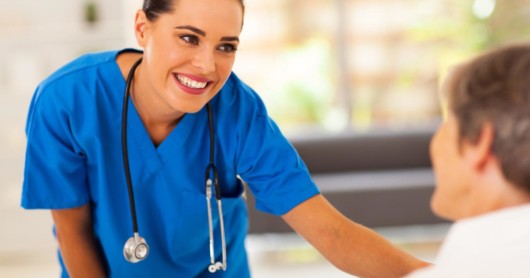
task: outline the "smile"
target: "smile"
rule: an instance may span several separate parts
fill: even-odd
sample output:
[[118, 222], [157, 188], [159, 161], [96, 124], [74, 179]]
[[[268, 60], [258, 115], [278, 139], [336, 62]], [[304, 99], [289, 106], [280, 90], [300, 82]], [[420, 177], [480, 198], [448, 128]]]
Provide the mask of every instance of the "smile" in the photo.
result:
[[208, 82], [202, 82], [194, 80], [191, 79], [191, 78], [178, 74], [176, 74], [177, 80], [183, 85], [190, 88], [195, 89], [201, 89], [205, 88], [208, 84]]

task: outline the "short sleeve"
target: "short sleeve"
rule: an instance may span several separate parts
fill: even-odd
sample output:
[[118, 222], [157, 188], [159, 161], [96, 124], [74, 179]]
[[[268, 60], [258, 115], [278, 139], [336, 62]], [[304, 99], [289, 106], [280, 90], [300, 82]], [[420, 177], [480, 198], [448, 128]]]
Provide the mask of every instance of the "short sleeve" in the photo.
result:
[[240, 133], [237, 172], [248, 185], [256, 200], [256, 208], [265, 212], [277, 215], [283, 215], [302, 202], [319, 193], [318, 189], [312, 180], [306, 166], [294, 148], [284, 136], [274, 121], [268, 116], [264, 105], [259, 97], [255, 96], [255, 100], [252, 105], [246, 105], [248, 114], [244, 117], [248, 126], [244, 127], [245, 132]]
[[30, 209], [44, 208], [53, 209], [71, 208], [82, 205], [88, 202], [89, 196], [87, 185], [85, 156], [75, 142], [71, 126], [73, 112], [72, 101], [67, 100], [68, 94], [59, 93], [58, 86], [41, 86], [37, 89], [30, 105], [26, 127], [27, 143], [21, 206]]

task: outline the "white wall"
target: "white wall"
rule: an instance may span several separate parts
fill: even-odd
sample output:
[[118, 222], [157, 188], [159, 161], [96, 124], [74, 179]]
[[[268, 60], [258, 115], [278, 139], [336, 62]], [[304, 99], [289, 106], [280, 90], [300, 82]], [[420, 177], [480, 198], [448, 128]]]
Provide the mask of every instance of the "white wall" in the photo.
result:
[[143, 0], [122, 0], [123, 30], [124, 37], [124, 41], [127, 46], [137, 48], [137, 44], [134, 35], [134, 22], [136, 11], [142, 8]]
[[94, 0], [99, 6], [99, 22], [93, 26], [89, 26], [84, 22], [83, 7], [87, 0], [0, 0], [0, 163], [0, 217], [2, 221], [0, 253], [0, 277], [37, 277], [58, 277], [58, 267], [56, 262], [55, 245], [52, 234], [52, 223], [49, 211], [24, 211], [20, 206], [20, 199], [26, 138], [24, 133], [26, 117], [30, 99], [39, 82], [63, 64], [85, 52], [126, 47], [137, 45], [127, 43], [129, 34], [126, 30], [126, 24], [130, 21], [131, 35], [134, 12], [140, 5], [131, 0]]
[[115, 1], [93, 0], [98, 6], [99, 21], [91, 27], [84, 20], [84, 6], [87, 0], [48, 0], [44, 1], [24, 0], [9, 1], [5, 0], [0, 0], [0, 51], [4, 54], [0, 56], [0, 94], [11, 93], [31, 93], [38, 82], [58, 67], [74, 57], [86, 52], [125, 46], [123, 2]]

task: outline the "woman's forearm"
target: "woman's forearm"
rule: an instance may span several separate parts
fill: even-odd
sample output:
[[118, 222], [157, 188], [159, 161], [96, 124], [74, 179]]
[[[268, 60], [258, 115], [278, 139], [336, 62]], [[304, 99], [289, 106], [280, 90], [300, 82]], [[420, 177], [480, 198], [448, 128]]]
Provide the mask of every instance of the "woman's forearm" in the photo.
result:
[[60, 252], [66, 268], [70, 277], [74, 278], [83, 277], [105, 277], [105, 273], [101, 257], [98, 252], [97, 243], [94, 236], [90, 211], [90, 207], [87, 205], [82, 207], [62, 210], [53, 210], [52, 213], [56, 229], [56, 235], [59, 245]]
[[402, 277], [411, 272], [419, 268], [427, 266], [428, 264], [412, 256], [396, 247], [383, 237], [371, 230], [350, 220], [344, 219], [342, 225], [344, 227], [338, 228], [335, 239], [325, 244], [320, 249], [322, 254], [339, 268], [347, 272], [363, 277]]
[[373, 231], [348, 219], [340, 213], [320, 195], [318, 195], [304, 202], [283, 216], [287, 223], [318, 250], [324, 257], [341, 270], [362, 277], [401, 277], [414, 270], [428, 265], [394, 246], [388, 241]]

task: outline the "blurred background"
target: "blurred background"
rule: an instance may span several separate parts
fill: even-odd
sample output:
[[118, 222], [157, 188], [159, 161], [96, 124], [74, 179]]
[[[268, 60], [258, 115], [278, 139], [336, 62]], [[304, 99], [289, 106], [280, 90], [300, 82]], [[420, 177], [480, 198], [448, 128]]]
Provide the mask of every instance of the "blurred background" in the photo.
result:
[[[264, 99], [271, 115], [289, 138], [326, 134], [332, 135], [352, 131], [360, 134], [378, 130], [400, 131], [425, 127], [434, 128], [443, 116], [437, 88], [448, 68], [480, 52], [502, 44], [528, 41], [530, 37], [530, 0], [250, 0], [246, 0], [245, 23], [234, 71]], [[87, 52], [136, 46], [133, 33], [134, 12], [142, 6], [139, 0], [106, 1], [100, 0], [54, 0], [40, 1], [20, 0], [14, 1], [0, 0], [0, 61], [0, 218], [3, 224], [0, 233], [0, 277], [59, 277], [55, 254], [55, 243], [51, 234], [51, 217], [48, 211], [24, 211], [19, 207], [24, 159], [25, 139], [24, 130], [27, 110], [32, 93], [40, 81], [69, 60]], [[252, 234], [247, 241], [254, 277], [320, 277], [347, 277], [327, 263], [295, 234], [281, 234]], [[398, 245], [427, 260], [433, 259], [448, 226], [442, 223], [430, 225], [397, 225], [375, 228]]]

